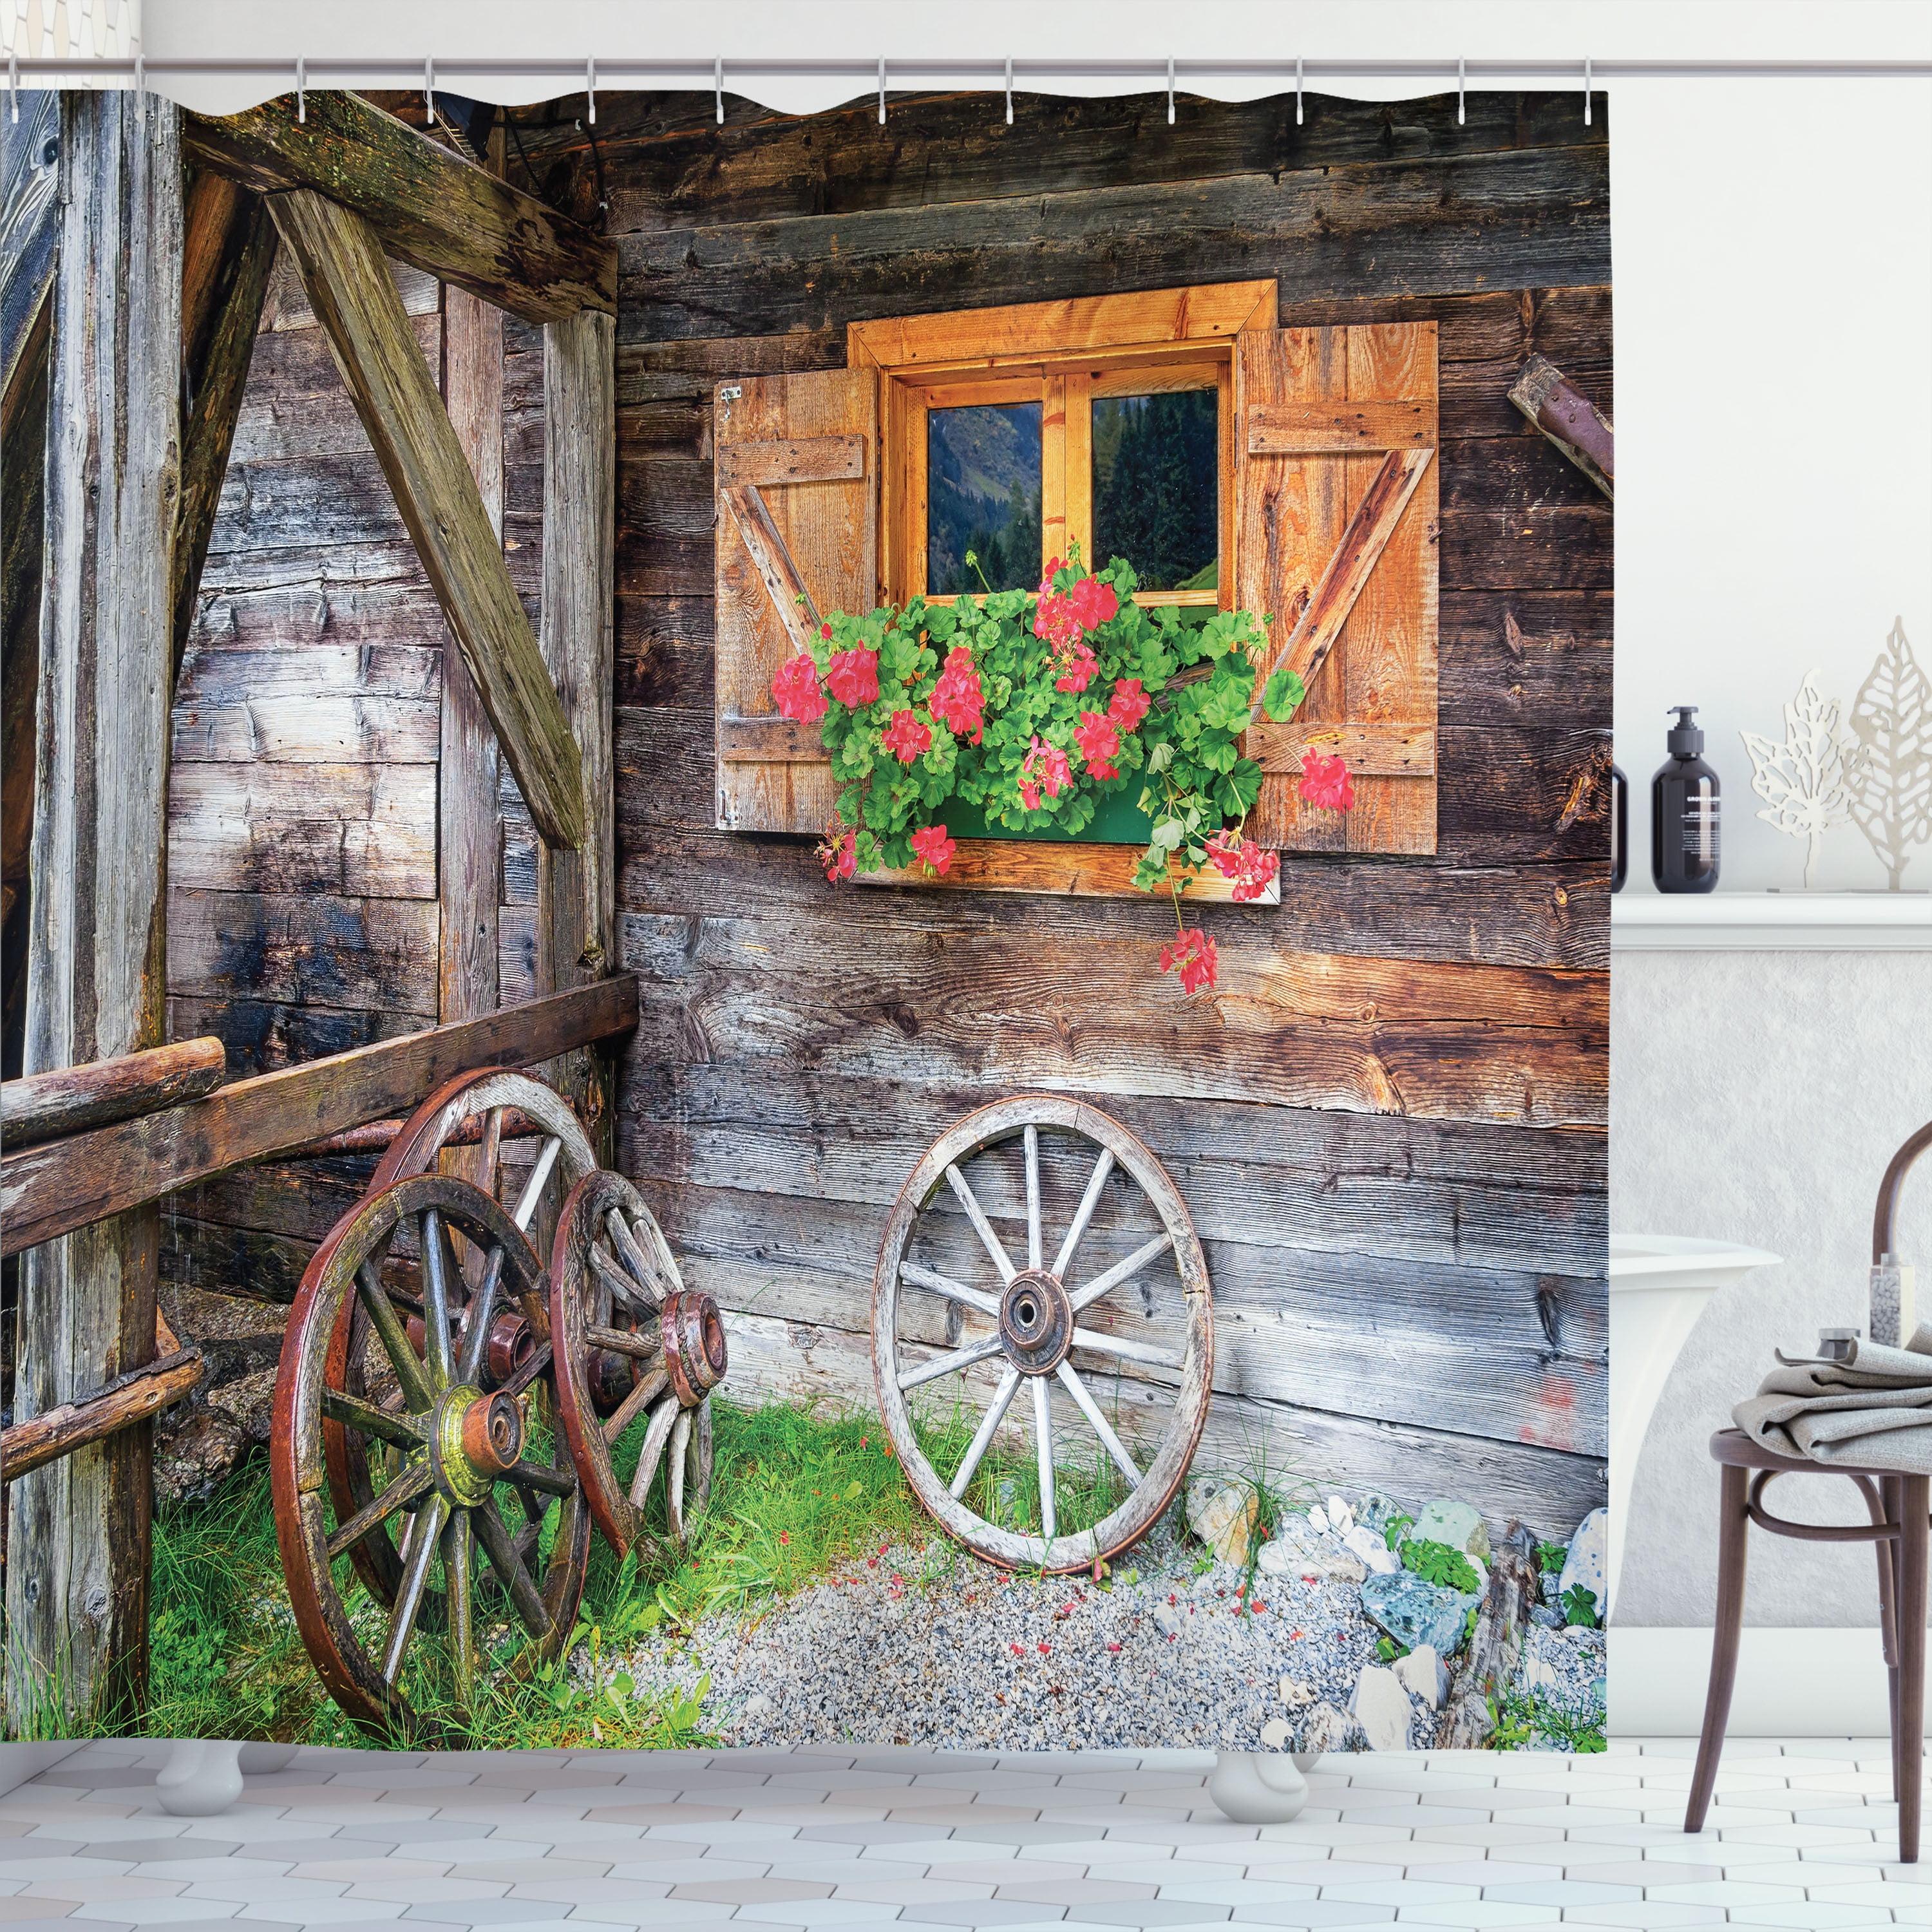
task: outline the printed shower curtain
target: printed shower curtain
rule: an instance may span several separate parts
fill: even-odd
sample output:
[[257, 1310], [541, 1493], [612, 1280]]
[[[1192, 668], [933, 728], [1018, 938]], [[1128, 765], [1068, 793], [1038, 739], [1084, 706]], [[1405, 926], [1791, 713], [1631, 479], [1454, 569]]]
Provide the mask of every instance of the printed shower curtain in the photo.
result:
[[[5, 1276], [8, 1733], [620, 1748], [853, 1738], [969, 1748], [1588, 1747], [1603, 1730], [1605, 1110], [1612, 508], [1586, 458], [1515, 399], [1559, 379], [1612, 412], [1606, 112], [1564, 92], [1375, 101], [1019, 98], [921, 93], [800, 117], [704, 94], [606, 93], [529, 108], [313, 91], [219, 120], [129, 94], [26, 95], [5, 139], [7, 1079], [210, 1036], [219, 1072], [10, 1138], [50, 1204]], [[333, 1094], [386, 1081], [353, 1125], [255, 1131], [256, 1082]], [[476, 1020], [576, 988], [604, 1018], [492, 1046]], [[134, 757], [147, 848], [100, 804], [102, 773]]]

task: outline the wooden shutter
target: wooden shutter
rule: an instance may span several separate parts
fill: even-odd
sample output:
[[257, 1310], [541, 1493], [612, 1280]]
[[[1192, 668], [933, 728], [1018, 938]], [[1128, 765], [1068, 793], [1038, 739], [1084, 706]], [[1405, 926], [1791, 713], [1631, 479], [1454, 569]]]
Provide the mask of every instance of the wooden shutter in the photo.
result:
[[800, 726], [778, 716], [770, 682], [783, 662], [802, 647], [820, 613], [870, 610], [878, 601], [878, 376], [870, 368], [744, 378], [720, 385], [716, 398], [717, 824], [727, 830], [820, 832], [832, 816], [837, 792], [815, 724]]
[[[1291, 725], [1256, 724], [1247, 740], [1267, 774], [1250, 827], [1262, 844], [1300, 850], [1429, 854], [1436, 847], [1438, 396], [1436, 325], [1427, 322], [1250, 332], [1236, 337], [1237, 480], [1236, 592], [1238, 605], [1271, 616], [1270, 666], [1294, 668], [1309, 685], [1309, 696]], [[1354, 780], [1355, 806], [1346, 814], [1303, 809], [1296, 792], [1303, 750], [1309, 742], [1345, 757]]]

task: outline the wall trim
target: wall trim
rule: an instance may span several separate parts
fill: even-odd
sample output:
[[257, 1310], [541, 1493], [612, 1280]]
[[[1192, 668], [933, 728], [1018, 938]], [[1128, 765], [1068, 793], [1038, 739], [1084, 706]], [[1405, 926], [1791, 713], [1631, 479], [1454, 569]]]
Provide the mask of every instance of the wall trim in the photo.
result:
[[1612, 902], [1612, 950], [1932, 950], [1932, 893], [1920, 891], [1852, 892], [1721, 891], [1706, 895], [1669, 896], [1640, 892], [1617, 895]]
[[[1890, 1730], [1888, 1680], [1877, 1628], [1746, 1627], [1727, 1735], [1733, 1737], [1884, 1736]], [[1616, 1736], [1689, 1737], [1700, 1732], [1713, 1634], [1708, 1628], [1612, 1627], [1608, 1634], [1608, 1730]], [[1932, 1735], [1932, 1699], [1928, 1699], [1928, 1732]]]

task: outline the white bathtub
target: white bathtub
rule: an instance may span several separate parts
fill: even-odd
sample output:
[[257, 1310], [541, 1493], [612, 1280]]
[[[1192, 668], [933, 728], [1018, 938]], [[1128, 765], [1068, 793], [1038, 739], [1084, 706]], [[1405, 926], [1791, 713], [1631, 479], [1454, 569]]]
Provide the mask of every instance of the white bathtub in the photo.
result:
[[1606, 1587], [1614, 1602], [1636, 1462], [1664, 1384], [1706, 1304], [1714, 1293], [1758, 1268], [1780, 1264], [1781, 1256], [1732, 1243], [1679, 1237], [1611, 1234], [1609, 1244], [1610, 1446], [1609, 1529]]

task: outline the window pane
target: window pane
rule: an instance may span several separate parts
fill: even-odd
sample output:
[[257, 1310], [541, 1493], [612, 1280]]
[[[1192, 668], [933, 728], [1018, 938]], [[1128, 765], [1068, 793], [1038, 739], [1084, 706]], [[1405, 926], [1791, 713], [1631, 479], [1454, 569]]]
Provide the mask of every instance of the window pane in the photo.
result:
[[1206, 590], [1218, 586], [1218, 392], [1212, 389], [1097, 398], [1092, 403], [1094, 563], [1102, 566], [1118, 556], [1132, 563], [1143, 590]]
[[[1030, 402], [1000, 406], [974, 405], [931, 411], [928, 417], [928, 592], [939, 595], [1034, 587], [1039, 582], [1041, 566], [1042, 405]], [[979, 560], [976, 572], [964, 562], [970, 549]]]

